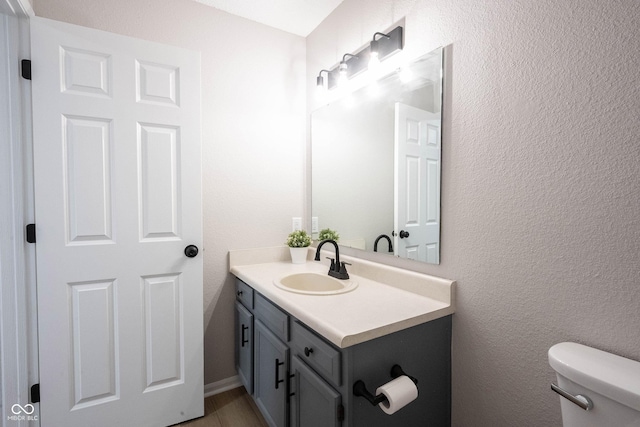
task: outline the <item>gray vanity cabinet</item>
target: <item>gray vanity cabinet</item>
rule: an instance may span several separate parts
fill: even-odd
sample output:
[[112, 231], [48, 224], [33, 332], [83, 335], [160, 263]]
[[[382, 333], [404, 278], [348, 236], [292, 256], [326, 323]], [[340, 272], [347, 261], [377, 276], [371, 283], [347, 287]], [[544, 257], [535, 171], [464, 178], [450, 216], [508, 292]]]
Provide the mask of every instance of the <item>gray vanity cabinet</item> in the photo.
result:
[[[327, 341], [310, 328], [269, 301], [242, 281], [237, 279], [236, 364], [240, 377], [271, 427], [404, 427], [428, 424], [432, 427], [446, 427], [450, 425], [451, 391], [451, 319], [450, 315], [341, 349]], [[392, 415], [388, 415], [361, 396], [354, 396], [353, 385], [360, 380], [372, 394], [377, 387], [392, 380], [391, 368], [398, 363], [405, 372], [418, 380], [418, 398]], [[245, 353], [242, 343], [247, 340], [250, 349], [253, 344], [253, 362]], [[243, 341], [242, 326], [247, 326]]]

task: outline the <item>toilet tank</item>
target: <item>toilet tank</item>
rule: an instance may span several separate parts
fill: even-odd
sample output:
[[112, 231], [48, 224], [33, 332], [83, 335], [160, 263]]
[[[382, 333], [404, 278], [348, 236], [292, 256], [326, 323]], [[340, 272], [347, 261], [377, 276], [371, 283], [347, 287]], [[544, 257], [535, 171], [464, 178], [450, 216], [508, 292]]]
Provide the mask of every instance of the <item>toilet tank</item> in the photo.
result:
[[640, 362], [629, 359], [576, 343], [564, 342], [552, 346], [548, 353], [549, 363], [556, 372], [559, 387], [574, 396], [579, 395], [586, 396], [594, 404], [591, 409], [585, 410], [563, 397], [560, 397], [563, 425], [565, 427], [640, 427]]

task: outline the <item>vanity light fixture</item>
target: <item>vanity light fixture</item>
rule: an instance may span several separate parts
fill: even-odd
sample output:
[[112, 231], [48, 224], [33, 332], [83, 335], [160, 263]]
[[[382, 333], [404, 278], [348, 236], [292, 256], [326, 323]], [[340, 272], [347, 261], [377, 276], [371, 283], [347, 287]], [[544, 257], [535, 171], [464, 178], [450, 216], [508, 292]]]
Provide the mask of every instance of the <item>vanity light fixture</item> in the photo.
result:
[[[347, 53], [343, 55], [342, 59], [339, 64], [327, 72], [327, 88], [332, 89], [363, 71], [374, 68], [376, 59], [382, 61], [403, 49], [403, 27], [399, 26], [386, 33], [375, 32], [370, 43], [354, 54]], [[320, 81], [324, 82], [321, 73], [328, 70], [322, 70], [317, 79], [317, 86], [321, 85]], [[368, 56], [370, 59], [369, 63], [361, 59]]]
[[340, 74], [346, 75], [347, 73], [348, 68], [347, 57], [356, 58], [358, 58], [358, 55], [348, 54], [350, 53], [345, 53], [343, 56], [342, 60], [339, 65], [339, 68]]
[[375, 68], [380, 63], [379, 56], [379, 41], [375, 39], [378, 35], [387, 39], [390, 39], [390, 35], [379, 32], [375, 32], [369, 46], [369, 53], [370, 59], [368, 67], [370, 69]]
[[347, 81], [350, 75], [349, 72], [349, 66], [347, 61], [347, 57], [359, 59], [358, 55], [354, 55], [347, 53], [345, 53], [340, 63], [338, 68], [339, 72], [339, 76], [338, 85], [343, 86]]
[[324, 79], [322, 75], [323, 71], [327, 73], [327, 76], [330, 72], [329, 70], [323, 69], [322, 69], [319, 73], [317, 77], [316, 84], [318, 89], [323, 89], [324, 87]]

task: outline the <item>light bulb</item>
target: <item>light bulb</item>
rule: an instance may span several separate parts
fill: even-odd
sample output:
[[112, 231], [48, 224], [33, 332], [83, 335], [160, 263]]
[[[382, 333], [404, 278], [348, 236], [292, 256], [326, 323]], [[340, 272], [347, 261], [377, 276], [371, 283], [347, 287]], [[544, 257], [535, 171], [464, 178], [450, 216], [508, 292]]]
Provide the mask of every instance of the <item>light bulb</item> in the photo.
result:
[[341, 86], [347, 85], [346, 84], [348, 80], [347, 74], [348, 66], [345, 60], [341, 61], [339, 67], [339, 72], [338, 85]]
[[339, 67], [339, 71], [340, 75], [344, 75], [346, 76], [348, 68], [348, 66], [347, 62], [343, 60], [343, 61], [340, 62]]
[[377, 52], [371, 52], [370, 55], [370, 59], [368, 65], [368, 69], [372, 71], [378, 68], [380, 64], [379, 58]]
[[370, 59], [368, 67], [371, 69], [377, 68], [380, 62], [379, 60], [379, 56], [378, 47], [379, 43], [375, 38], [375, 33], [373, 39], [370, 43], [369, 54]]
[[339, 75], [338, 82], [338, 86], [343, 87], [347, 85], [348, 81], [348, 79], [346, 73], [342, 73], [342, 71]]

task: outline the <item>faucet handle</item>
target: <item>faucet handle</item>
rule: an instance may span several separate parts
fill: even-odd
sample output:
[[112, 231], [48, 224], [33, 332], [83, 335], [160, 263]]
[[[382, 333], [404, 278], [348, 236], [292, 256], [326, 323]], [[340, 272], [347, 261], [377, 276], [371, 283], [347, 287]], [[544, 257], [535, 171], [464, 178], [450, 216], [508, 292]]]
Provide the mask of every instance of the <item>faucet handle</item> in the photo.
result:
[[345, 262], [341, 262], [339, 274], [346, 276], [345, 279], [347, 279], [349, 278], [348, 273], [346, 267], [346, 265], [352, 265], [351, 263]]
[[335, 259], [330, 257], [326, 257], [327, 260], [328, 258], [331, 262], [330, 269], [333, 270], [335, 269]]

